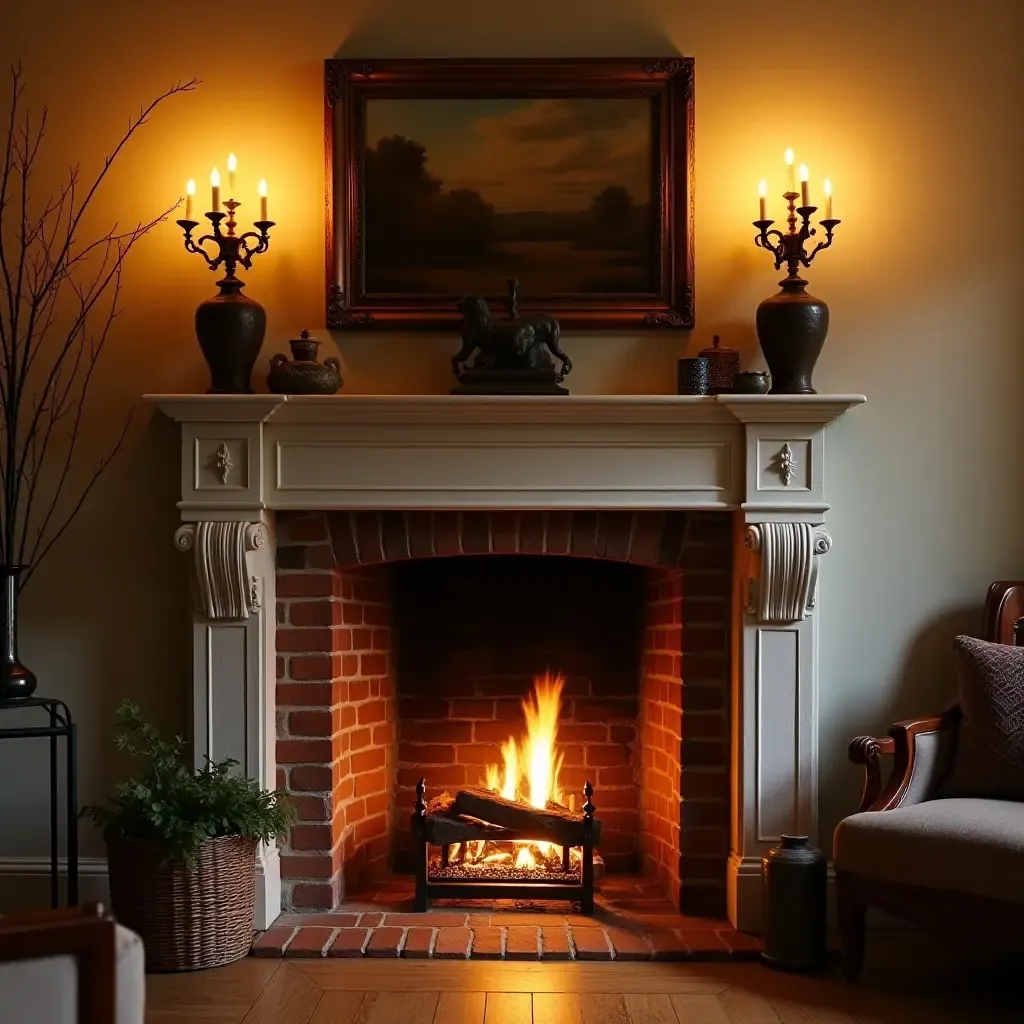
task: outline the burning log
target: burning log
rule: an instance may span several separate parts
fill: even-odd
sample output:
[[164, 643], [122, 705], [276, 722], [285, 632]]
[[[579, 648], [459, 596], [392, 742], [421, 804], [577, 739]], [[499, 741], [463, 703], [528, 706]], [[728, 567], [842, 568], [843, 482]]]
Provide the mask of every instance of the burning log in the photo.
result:
[[434, 845], [445, 846], [452, 844], [484, 840], [494, 841], [515, 838], [515, 834], [504, 828], [481, 821], [455, 816], [445, 813], [434, 814], [429, 812], [423, 819], [422, 829], [427, 840]]
[[587, 837], [595, 844], [599, 842], [601, 830], [600, 822], [592, 819], [588, 822], [584, 814], [550, 808], [543, 810], [505, 798], [490, 790], [474, 787], [459, 789], [450, 810], [453, 815], [465, 815], [515, 831], [521, 837], [529, 836], [538, 840], [549, 841], [560, 846], [581, 846]]

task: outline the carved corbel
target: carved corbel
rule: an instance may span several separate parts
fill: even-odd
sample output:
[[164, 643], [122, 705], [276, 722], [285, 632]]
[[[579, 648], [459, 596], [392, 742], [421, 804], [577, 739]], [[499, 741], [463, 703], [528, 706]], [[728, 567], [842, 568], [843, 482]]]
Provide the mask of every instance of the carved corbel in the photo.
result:
[[804, 619], [815, 603], [819, 558], [830, 550], [831, 538], [825, 526], [803, 523], [761, 523], [748, 526], [745, 537], [746, 545], [753, 554], [751, 576], [748, 582], [747, 611], [764, 623], [790, 623]]
[[243, 522], [202, 522], [184, 525], [177, 530], [174, 538], [176, 547], [183, 552], [191, 552], [190, 581], [195, 611], [211, 620], [244, 619], [261, 606], [258, 580], [251, 575], [247, 563], [247, 554], [260, 548], [267, 542], [267, 532], [263, 525]]

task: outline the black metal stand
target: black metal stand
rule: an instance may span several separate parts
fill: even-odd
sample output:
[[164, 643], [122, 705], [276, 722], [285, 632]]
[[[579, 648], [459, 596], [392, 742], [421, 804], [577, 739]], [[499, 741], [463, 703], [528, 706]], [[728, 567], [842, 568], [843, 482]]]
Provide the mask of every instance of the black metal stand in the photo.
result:
[[[593, 785], [588, 781], [584, 788], [585, 801], [578, 844], [562, 845], [562, 866], [565, 874], [570, 872], [572, 846], [581, 848], [581, 869], [579, 882], [550, 882], [543, 879], [520, 879], [508, 882], [468, 878], [457, 880], [432, 878], [430, 874], [430, 842], [425, 794], [425, 780], [421, 779], [417, 786], [417, 798], [411, 822], [417, 848], [415, 855], [415, 881], [414, 912], [427, 912], [432, 899], [511, 899], [566, 900], [579, 902], [581, 914], [594, 914], [594, 824]], [[537, 839], [536, 835], [502, 828], [502, 838]], [[449, 845], [440, 843], [442, 867], [447, 867], [449, 862]]]
[[49, 726], [0, 728], [0, 740], [7, 739], [48, 737], [50, 742], [49, 763], [50, 803], [50, 880], [51, 906], [55, 908], [59, 905], [58, 838], [58, 807], [57, 740], [62, 737], [66, 740], [65, 752], [67, 837], [67, 884], [66, 901], [68, 906], [77, 905], [79, 873], [78, 834], [77, 755], [77, 741], [76, 728], [67, 705], [59, 699], [42, 697], [31, 697], [10, 701], [0, 701], [0, 711], [40, 707], [48, 711]]

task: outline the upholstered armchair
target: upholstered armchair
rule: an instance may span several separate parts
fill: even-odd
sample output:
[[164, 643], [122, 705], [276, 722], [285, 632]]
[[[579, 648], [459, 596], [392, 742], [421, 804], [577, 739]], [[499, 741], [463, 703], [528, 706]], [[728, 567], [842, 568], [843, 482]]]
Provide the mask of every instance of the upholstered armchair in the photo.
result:
[[[839, 824], [834, 839], [837, 908], [844, 949], [844, 969], [849, 979], [857, 976], [863, 963], [865, 912], [869, 905], [939, 932], [952, 933], [975, 945], [991, 945], [1003, 953], [1024, 949], [1024, 804], [1017, 800], [940, 796], [940, 791], [952, 768], [962, 716], [958, 706], [938, 716], [905, 721], [892, 726], [884, 738], [858, 736], [849, 747], [850, 759], [865, 769], [865, 783], [859, 811]], [[997, 583], [990, 588], [985, 615], [985, 634], [992, 643], [1013, 644], [1018, 639], [1024, 606], [1024, 583]], [[892, 772], [883, 780], [882, 757], [893, 757]]]

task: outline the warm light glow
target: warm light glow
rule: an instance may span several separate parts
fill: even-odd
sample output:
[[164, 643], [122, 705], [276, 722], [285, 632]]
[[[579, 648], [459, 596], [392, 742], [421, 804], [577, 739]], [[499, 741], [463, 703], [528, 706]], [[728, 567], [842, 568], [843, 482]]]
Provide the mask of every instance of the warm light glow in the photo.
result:
[[237, 169], [237, 158], [233, 152], [229, 154], [227, 161], [227, 166], [228, 172], [233, 174]]
[[809, 177], [809, 173], [808, 168], [806, 164], [801, 164], [799, 168], [798, 176], [800, 181], [804, 182], [808, 181]]
[[194, 196], [196, 193], [196, 184], [195, 180], [190, 178], [187, 182], [185, 190], [187, 196]]
[[762, 179], [759, 184], [759, 198], [767, 198], [767, 184], [765, 179]]
[[831, 180], [827, 177], [824, 181], [823, 190], [826, 197], [832, 197], [832, 187]]
[[211, 170], [210, 179], [211, 186], [216, 188], [220, 186], [221, 182], [219, 170], [215, 167]]
[[786, 148], [784, 156], [787, 166], [793, 166], [795, 158], [793, 148]]
[[258, 195], [262, 198], [267, 197], [267, 184], [266, 179], [260, 179], [258, 186]]
[[514, 865], [516, 869], [535, 869], [538, 865], [537, 861], [528, 845], [521, 845], [517, 852]]

